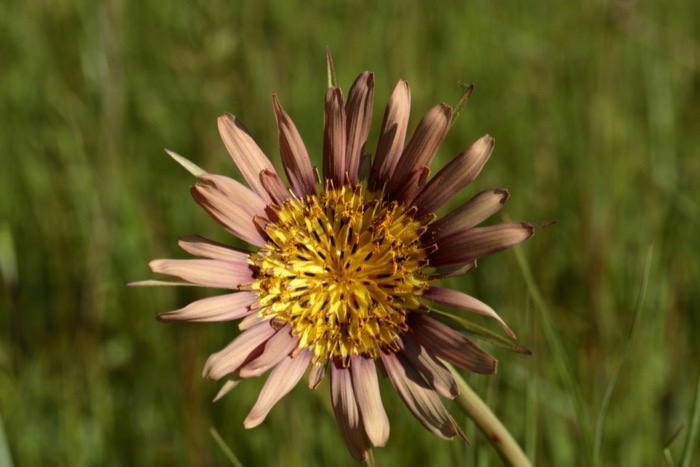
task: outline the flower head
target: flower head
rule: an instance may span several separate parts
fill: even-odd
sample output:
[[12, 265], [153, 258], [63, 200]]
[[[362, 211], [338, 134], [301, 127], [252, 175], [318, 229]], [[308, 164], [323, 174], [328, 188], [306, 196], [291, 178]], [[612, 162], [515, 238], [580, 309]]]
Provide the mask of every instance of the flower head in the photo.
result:
[[406, 144], [411, 94], [407, 82], [399, 81], [387, 105], [374, 159], [364, 153], [371, 122], [374, 74], [365, 71], [354, 81], [345, 104], [341, 90], [332, 83], [326, 93], [322, 180], [313, 169], [305, 147], [294, 124], [273, 95], [283, 166], [291, 188], [287, 187], [239, 119], [229, 114], [219, 117], [219, 129], [226, 147], [249, 187], [230, 178], [206, 172], [175, 153], [169, 153], [196, 176], [199, 182], [190, 190], [195, 200], [228, 231], [252, 246], [251, 251], [237, 249], [196, 236], [184, 237], [179, 243], [184, 250], [203, 259], [151, 261], [152, 271], [180, 278], [182, 283], [234, 290], [229, 294], [203, 299], [178, 310], [159, 315], [162, 320], [221, 321], [240, 319], [241, 334], [227, 346], [209, 357], [203, 375], [214, 380], [228, 377], [217, 399], [232, 389], [241, 380], [271, 371], [257, 401], [244, 423], [249, 429], [261, 423], [276, 402], [289, 392], [308, 370], [308, 385], [315, 389], [330, 368], [330, 390], [337, 420], [352, 456], [365, 460], [368, 446], [383, 446], [389, 437], [389, 422], [379, 394], [378, 367], [387, 375], [408, 408], [428, 430], [443, 438], [465, 437], [438, 397], [454, 398], [459, 390], [444, 361], [475, 373], [495, 373], [497, 361], [462, 334], [431, 316], [435, 303], [496, 318], [511, 337], [513, 333], [489, 306], [463, 293], [433, 285], [436, 280], [471, 271], [479, 258], [515, 245], [534, 234], [534, 225], [516, 222], [476, 227], [503, 206], [509, 193], [501, 189], [485, 190], [441, 219], [434, 213], [477, 176], [493, 151], [494, 139], [484, 135], [429, 179], [429, 166], [452, 123], [453, 108], [441, 103], [428, 111]]

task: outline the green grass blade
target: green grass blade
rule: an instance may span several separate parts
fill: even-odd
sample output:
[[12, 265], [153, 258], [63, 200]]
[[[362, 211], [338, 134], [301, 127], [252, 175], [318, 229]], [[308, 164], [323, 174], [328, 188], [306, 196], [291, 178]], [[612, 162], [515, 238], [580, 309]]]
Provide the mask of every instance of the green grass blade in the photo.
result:
[[697, 446], [698, 430], [700, 426], [700, 377], [699, 375], [695, 395], [695, 399], [691, 417], [690, 425], [688, 433], [679, 465], [682, 467], [688, 467], [691, 465], [691, 461], [694, 449]]
[[233, 465], [236, 467], [243, 467], [243, 465], [238, 459], [214, 427], [210, 427], [210, 432], [212, 436], [220, 448], [231, 463]]

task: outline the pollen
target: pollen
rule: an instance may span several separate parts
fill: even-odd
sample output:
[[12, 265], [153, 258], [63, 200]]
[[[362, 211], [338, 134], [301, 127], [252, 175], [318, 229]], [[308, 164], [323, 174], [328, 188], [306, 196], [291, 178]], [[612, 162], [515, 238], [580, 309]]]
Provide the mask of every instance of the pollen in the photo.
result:
[[356, 353], [378, 359], [380, 349], [397, 351], [396, 338], [408, 330], [406, 319], [408, 313], [425, 309], [419, 298], [428, 286], [428, 278], [420, 272], [427, 266], [427, 252], [421, 241], [425, 222], [414, 219], [415, 210], [386, 199], [383, 192], [366, 191], [362, 186], [344, 186], [334, 189], [330, 184], [319, 194], [302, 198], [292, 197], [277, 210], [277, 219], [265, 227], [270, 241], [250, 258], [259, 272], [251, 288], [257, 292], [261, 316], [280, 328], [289, 324], [293, 335], [299, 335], [299, 347], [312, 349], [315, 363], [323, 364], [330, 360], [348, 361]]

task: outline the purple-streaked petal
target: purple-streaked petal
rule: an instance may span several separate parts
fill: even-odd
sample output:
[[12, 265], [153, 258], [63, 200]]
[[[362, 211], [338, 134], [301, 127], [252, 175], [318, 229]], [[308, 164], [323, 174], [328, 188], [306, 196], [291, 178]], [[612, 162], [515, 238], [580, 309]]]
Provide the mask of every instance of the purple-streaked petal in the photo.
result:
[[535, 226], [521, 222], [511, 222], [485, 227], [477, 227], [458, 232], [437, 242], [438, 249], [429, 256], [430, 265], [440, 265], [465, 263], [506, 249], [516, 245], [531, 237], [535, 232]]
[[230, 198], [214, 188], [206, 185], [199, 184], [192, 187], [190, 191], [195, 201], [199, 204], [218, 222], [227, 230], [234, 235], [251, 244], [262, 248], [266, 243], [266, 239], [262, 232], [258, 229], [245, 209], [232, 202]]
[[340, 187], [344, 184], [346, 166], [345, 162], [346, 146], [346, 117], [342, 93], [338, 87], [328, 88], [326, 96], [325, 107], [324, 130], [323, 159], [323, 169], [324, 179], [332, 180], [335, 187]]
[[441, 278], [447, 278], [462, 275], [467, 273], [477, 267], [476, 261], [471, 261], [466, 263], [454, 264], [446, 265], [434, 266], [434, 272], [430, 275]]
[[385, 111], [375, 158], [371, 174], [370, 189], [381, 189], [393, 174], [404, 147], [409, 119], [411, 100], [410, 88], [407, 82], [402, 80], [398, 82], [390, 98]]
[[449, 131], [452, 115], [452, 109], [444, 103], [431, 108], [419, 123], [411, 139], [404, 150], [389, 183], [390, 193], [395, 193], [399, 191], [414, 170], [424, 167], [429, 167], [440, 145]]
[[257, 295], [252, 292], [238, 292], [238, 293], [223, 295], [202, 299], [194, 302], [183, 308], [173, 311], [159, 314], [158, 319], [164, 321], [216, 322], [233, 320], [246, 316], [256, 310], [250, 306], [257, 302]]
[[259, 355], [265, 342], [275, 333], [275, 329], [271, 326], [268, 320], [243, 332], [223, 349], [211, 355], [205, 364], [203, 372], [203, 376], [213, 380], [217, 380], [235, 371], [243, 364]]
[[189, 235], [181, 238], [178, 243], [181, 248], [191, 254], [199, 257], [223, 260], [232, 262], [243, 263], [247, 263], [251, 253], [247, 251], [242, 250], [207, 239], [198, 235]]
[[313, 364], [309, 372], [308, 379], [308, 385], [310, 389], [316, 389], [320, 384], [325, 377], [326, 369], [326, 365]]
[[235, 204], [244, 210], [250, 218], [257, 216], [265, 216], [265, 210], [267, 202], [250, 189], [237, 181], [225, 176], [207, 173], [199, 177], [200, 180], [204, 181], [213, 186], [220, 192], [227, 196], [231, 203]]
[[424, 347], [420, 345], [408, 334], [404, 334], [399, 340], [403, 354], [414, 368], [420, 372], [431, 386], [441, 395], [446, 398], [453, 399], [459, 394], [459, 390], [455, 381], [448, 369], [430, 354]]
[[435, 435], [444, 439], [452, 439], [456, 434], [466, 440], [465, 436], [442, 404], [437, 393], [431, 388], [411, 364], [402, 355], [382, 352], [381, 357], [388, 374], [393, 385], [408, 408], [425, 427]]
[[353, 184], [357, 184], [359, 180], [359, 165], [367, 139], [369, 133], [372, 115], [372, 109], [374, 89], [374, 74], [369, 72], [363, 72], [354, 82], [349, 92], [346, 108], [347, 128], [347, 144], [345, 164], [349, 179], [349, 183]]
[[149, 266], [154, 273], [160, 273], [178, 277], [192, 283], [208, 287], [232, 289], [238, 289], [241, 285], [253, 282], [253, 272], [247, 264], [207, 259], [188, 259], [184, 260], [170, 259], [158, 259], [150, 262]]
[[430, 174], [430, 169], [427, 167], [422, 167], [413, 171], [409, 176], [405, 183], [391, 195], [392, 200], [397, 201], [402, 204], [409, 205], [425, 184]]
[[345, 368], [334, 362], [331, 365], [331, 392], [332, 402], [337, 422], [347, 446], [350, 452], [355, 459], [359, 461], [365, 461], [367, 454], [362, 423], [352, 383], [350, 368]]
[[494, 139], [487, 135], [478, 140], [469, 148], [458, 155], [433, 177], [417, 196], [413, 202], [419, 209], [415, 217], [419, 218], [427, 214], [435, 212], [461, 190], [474, 180], [481, 171], [491, 154], [494, 144]]
[[260, 181], [274, 203], [281, 206], [285, 201], [291, 197], [291, 195], [281, 179], [275, 172], [267, 169], [260, 173]]
[[409, 317], [409, 325], [417, 342], [428, 350], [428, 352], [461, 368], [480, 374], [491, 374], [496, 372], [497, 368], [496, 360], [464, 336], [443, 323], [423, 315], [412, 313]]
[[377, 371], [373, 359], [358, 355], [353, 355], [350, 366], [353, 386], [355, 397], [366, 433], [369, 440], [374, 446], [380, 447], [385, 445], [388, 439], [390, 431], [390, 424], [382, 403], [378, 382]]
[[457, 232], [466, 230], [479, 224], [500, 210], [506, 202], [509, 197], [509, 192], [504, 189], [491, 189], [480, 192], [471, 199], [458, 208], [429, 225], [424, 237], [438, 241], [451, 235]]
[[313, 171], [309, 156], [302, 139], [296, 127], [291, 119], [282, 107], [278, 100], [276, 95], [273, 94], [273, 105], [278, 125], [281, 158], [286, 175], [295, 193], [300, 197], [315, 194], [316, 190], [316, 185]]
[[259, 177], [261, 172], [266, 169], [275, 172], [274, 167], [259, 147], [241, 121], [231, 114], [227, 113], [218, 118], [218, 127], [223, 141], [234, 162], [249, 185], [264, 201], [269, 202], [270, 198], [261, 183]]
[[247, 363], [239, 369], [240, 376], [244, 378], [259, 376], [277, 364], [294, 350], [299, 340], [298, 336], [294, 337], [290, 334], [291, 326], [287, 325], [277, 331], [276, 334], [265, 343], [265, 347], [261, 355]]
[[508, 335], [515, 339], [515, 335], [500, 316], [490, 307], [486, 304], [475, 298], [461, 292], [447, 288], [437, 287], [431, 287], [423, 293], [422, 298], [434, 302], [472, 312], [495, 319], [499, 322]]
[[310, 361], [312, 354], [308, 349], [305, 349], [294, 356], [289, 355], [278, 364], [267, 379], [260, 393], [256, 403], [244, 422], [244, 428], [252, 428], [262, 423], [269, 412], [276, 403], [293, 389], [302, 377]]

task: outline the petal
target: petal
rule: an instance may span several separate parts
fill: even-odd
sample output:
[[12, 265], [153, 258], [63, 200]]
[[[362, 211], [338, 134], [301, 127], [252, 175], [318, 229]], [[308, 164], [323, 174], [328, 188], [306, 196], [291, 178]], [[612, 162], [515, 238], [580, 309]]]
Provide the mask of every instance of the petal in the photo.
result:
[[447, 278], [455, 276], [463, 275], [477, 267], [476, 261], [475, 260], [464, 263], [446, 265], [434, 266], [434, 273], [430, 274], [439, 278]]
[[279, 176], [273, 171], [267, 169], [260, 172], [260, 181], [274, 203], [281, 206], [285, 201], [291, 197], [290, 193]]
[[328, 180], [332, 180], [335, 186], [339, 187], [343, 185], [345, 178], [346, 128], [346, 117], [341, 89], [334, 87], [328, 89], [326, 96], [324, 123], [323, 168], [324, 179]]
[[444, 239], [437, 243], [438, 249], [429, 256], [430, 265], [439, 265], [464, 263], [504, 250], [520, 243], [534, 235], [536, 229], [533, 225], [520, 222], [510, 222], [486, 227], [477, 227], [458, 232]]
[[417, 342], [427, 349], [430, 353], [459, 367], [479, 374], [491, 374], [497, 371], [497, 361], [466, 337], [444, 324], [431, 318], [413, 312], [409, 318], [409, 325]]
[[231, 203], [235, 204], [244, 210], [251, 218], [255, 216], [265, 216], [266, 201], [260, 198], [257, 194], [247, 187], [239, 182], [228, 177], [214, 174], [203, 174], [199, 179], [209, 183], [222, 193], [227, 196]]
[[396, 169], [389, 182], [390, 193], [396, 193], [401, 189], [413, 171], [419, 168], [428, 167], [449, 130], [452, 116], [452, 109], [444, 103], [431, 108], [419, 123], [411, 139], [404, 150]]
[[299, 336], [293, 337], [290, 332], [290, 325], [286, 325], [277, 331], [275, 335], [266, 342], [263, 353], [240, 368], [239, 373], [241, 377], [246, 378], [255, 376], [259, 376], [277, 364], [294, 350], [299, 340]]
[[349, 179], [349, 183], [354, 184], [358, 184], [359, 178], [358, 172], [360, 162], [369, 132], [371, 123], [374, 88], [374, 74], [369, 72], [364, 72], [357, 77], [349, 92], [346, 109], [347, 127], [347, 143], [345, 164]]
[[476, 141], [470, 148], [461, 153], [450, 162], [433, 177], [413, 202], [419, 208], [416, 217], [420, 218], [427, 214], [435, 212], [461, 190], [474, 180], [481, 171], [491, 154], [494, 146], [494, 139], [487, 135]]
[[244, 422], [244, 428], [252, 428], [259, 425], [266, 417], [269, 412], [276, 403], [293, 389], [302, 377], [310, 361], [312, 353], [309, 350], [305, 349], [294, 356], [289, 355], [278, 364], [267, 379], [260, 393], [256, 403], [247, 417]]
[[358, 407], [353, 389], [351, 377], [351, 372], [349, 368], [345, 368], [334, 362], [331, 365], [331, 392], [332, 402], [337, 422], [347, 446], [350, 452], [355, 459], [359, 461], [364, 461], [367, 455], [363, 429]]
[[262, 248], [266, 243], [266, 239], [248, 214], [245, 209], [232, 202], [230, 198], [214, 188], [206, 185], [197, 184], [190, 189], [191, 193], [196, 202], [202, 206], [209, 214], [227, 230], [234, 235], [251, 244]]
[[216, 259], [240, 263], [247, 263], [251, 253], [247, 251], [234, 248], [205, 238], [197, 235], [190, 235], [181, 238], [178, 243], [182, 249], [193, 255], [206, 258]]
[[273, 93], [273, 105], [278, 125], [281, 158], [285, 172], [295, 193], [300, 197], [315, 194], [316, 190], [316, 185], [313, 171], [309, 156], [302, 139], [296, 127], [293, 122], [283, 109], [276, 96]]
[[449, 236], [457, 232], [466, 230], [479, 224], [500, 210], [506, 202], [509, 197], [509, 192], [504, 189], [493, 189], [480, 192], [460, 207], [429, 225], [425, 235], [435, 241]]
[[508, 335], [515, 339], [515, 335], [500, 316], [489, 306], [475, 298], [461, 292], [447, 288], [437, 287], [431, 287], [423, 293], [422, 298], [427, 300], [463, 310], [469, 311], [496, 319], [501, 325]]
[[161, 314], [157, 318], [164, 321], [218, 322], [237, 319], [245, 316], [253, 312], [256, 309], [250, 306], [257, 302], [257, 295], [253, 292], [240, 292], [236, 293], [206, 298], [192, 303], [181, 309]]
[[373, 359], [364, 357], [359, 355], [353, 355], [350, 367], [355, 398], [358, 406], [367, 437], [372, 444], [378, 447], [385, 446], [389, 436], [390, 430], [390, 424], [382, 403], [378, 382], [376, 367]]
[[414, 368], [419, 371], [431, 386], [442, 396], [453, 400], [459, 392], [456, 382], [447, 368], [441, 363], [427, 352], [425, 348], [417, 343], [410, 335], [405, 334], [400, 338], [400, 343], [403, 354]]
[[234, 162], [253, 191], [265, 201], [269, 203], [270, 199], [259, 178], [261, 172], [266, 169], [274, 172], [274, 167], [256, 143], [243, 124], [238, 118], [227, 113], [218, 118], [218, 127], [223, 141]]
[[396, 86], [390, 98], [386, 108], [380, 133], [379, 140], [370, 180], [370, 188], [374, 190], [381, 189], [386, 182], [391, 178], [404, 147], [409, 119], [411, 100], [410, 88], [407, 82], [402, 80]]
[[326, 369], [326, 365], [314, 364], [311, 368], [308, 377], [308, 385], [310, 389], [316, 389], [320, 384], [325, 377]]
[[234, 374], [234, 375], [230, 376], [217, 393], [212, 402], [216, 402], [222, 398], [226, 395], [238, 385], [242, 380], [241, 378]]
[[160, 273], [179, 277], [189, 282], [209, 287], [232, 289], [237, 289], [243, 284], [251, 283], [253, 279], [253, 272], [247, 264], [235, 263], [220, 260], [202, 259], [188, 259], [184, 260], [170, 259], [158, 259], [150, 262], [149, 266], [154, 273]]
[[425, 382], [420, 375], [402, 355], [381, 352], [382, 360], [392, 383], [407, 407], [424, 426], [435, 435], [444, 439], [452, 439], [456, 434], [466, 440], [467, 439], [442, 404], [436, 392]]
[[421, 167], [411, 173], [406, 181], [391, 197], [394, 200], [406, 205], [410, 204], [414, 198], [420, 191], [425, 184], [430, 174], [430, 169], [427, 167]]
[[275, 333], [275, 329], [271, 326], [268, 320], [243, 332], [223, 349], [211, 355], [205, 364], [203, 372], [203, 376], [213, 380], [217, 380], [235, 371], [248, 360], [258, 356], [265, 342]]

